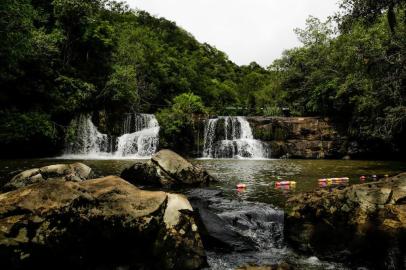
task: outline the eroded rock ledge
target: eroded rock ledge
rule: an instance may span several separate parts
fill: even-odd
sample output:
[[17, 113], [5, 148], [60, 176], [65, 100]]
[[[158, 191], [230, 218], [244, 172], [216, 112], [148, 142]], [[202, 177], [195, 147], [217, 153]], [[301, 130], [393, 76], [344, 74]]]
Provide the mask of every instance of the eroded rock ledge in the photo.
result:
[[253, 129], [254, 137], [267, 143], [271, 149], [273, 158], [278, 158], [282, 157], [295, 158], [321, 159], [326, 158], [341, 158], [347, 155], [356, 154], [350, 145], [347, 138], [340, 135], [337, 130], [328, 119], [317, 117], [246, 117]]
[[286, 213], [285, 222], [285, 237], [292, 246], [304, 252], [313, 254], [323, 259], [350, 262], [356, 265], [366, 265], [375, 269], [403, 269], [406, 251], [406, 172], [390, 178], [377, 182], [351, 186], [343, 190], [325, 191], [319, 191], [301, 194], [291, 198], [287, 204], [291, 209]]
[[189, 202], [181, 195], [159, 192], [143, 191], [118, 177], [111, 176], [107, 177], [79, 182], [59, 180], [51, 181], [43, 181], [0, 195], [0, 269], [117, 269], [122, 266], [126, 269], [199, 269], [206, 265], [206, 257]]

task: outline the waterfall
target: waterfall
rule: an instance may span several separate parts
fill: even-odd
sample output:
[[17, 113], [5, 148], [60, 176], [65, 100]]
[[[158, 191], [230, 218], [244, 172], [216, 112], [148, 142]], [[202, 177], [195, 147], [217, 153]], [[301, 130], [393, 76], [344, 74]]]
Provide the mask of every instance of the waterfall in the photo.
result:
[[97, 154], [108, 151], [109, 140], [107, 135], [100, 133], [91, 120], [90, 116], [81, 115], [73, 120], [70, 126], [71, 129], [76, 131], [75, 138], [74, 142], [70, 143], [67, 147], [66, 152], [70, 154], [77, 154], [82, 155]]
[[150, 114], [127, 114], [124, 119], [122, 125], [121, 136], [117, 137], [101, 133], [93, 123], [90, 115], [81, 115], [72, 121], [69, 130], [73, 130], [73, 134], [69, 134], [69, 142], [65, 150], [65, 157], [76, 158], [124, 158], [128, 157], [139, 158], [149, 157], [156, 152], [159, 142], [159, 125], [154, 115]]
[[156, 152], [158, 146], [159, 140], [158, 133], [159, 135], [159, 125], [154, 115], [150, 114], [129, 114], [124, 122], [123, 131], [124, 134], [118, 138], [117, 149], [115, 155], [121, 157], [131, 155], [146, 156], [150, 156]]
[[203, 158], [251, 158], [255, 159], [268, 158], [270, 157], [270, 151], [263, 142], [254, 139], [251, 128], [248, 121], [243, 117], [234, 117], [222, 116], [217, 118], [208, 120], [205, 127], [204, 138]]

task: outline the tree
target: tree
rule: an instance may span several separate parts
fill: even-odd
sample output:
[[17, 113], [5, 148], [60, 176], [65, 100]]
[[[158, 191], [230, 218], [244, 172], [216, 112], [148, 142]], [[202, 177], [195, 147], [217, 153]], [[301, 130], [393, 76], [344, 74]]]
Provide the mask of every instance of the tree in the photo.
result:
[[173, 99], [172, 107], [158, 111], [157, 118], [161, 128], [160, 131], [160, 142], [161, 146], [177, 150], [182, 152], [188, 150], [194, 143], [193, 141], [195, 132], [194, 115], [199, 114], [207, 114], [207, 110], [204, 105], [201, 98], [191, 93], [183, 93]]
[[114, 107], [121, 107], [129, 109], [136, 111], [140, 104], [140, 97], [138, 91], [137, 85], [136, 72], [134, 66], [129, 65], [127, 66], [116, 66], [114, 69], [114, 73], [110, 75], [109, 79], [99, 97], [102, 101], [103, 104], [109, 104]]
[[[382, 13], [386, 13], [388, 24], [392, 32], [394, 32], [397, 24], [397, 9], [404, 9], [406, 6], [406, 0], [381, 0], [377, 1], [373, 0], [342, 0], [340, 5], [343, 14], [338, 18], [340, 23], [343, 30], [350, 29], [354, 22], [361, 21], [369, 25], [374, 23], [378, 19], [382, 16]], [[403, 20], [406, 24], [406, 16], [403, 16]]]
[[32, 32], [34, 28], [33, 22], [36, 18], [36, 14], [34, 8], [30, 5], [30, 1], [26, 0], [19, 1], [9, 0], [5, 0], [0, 2], [0, 83], [5, 83], [19, 75], [22, 71], [18, 64], [28, 55], [32, 52]]
[[306, 46], [311, 46], [316, 44], [321, 45], [328, 43], [332, 38], [335, 31], [332, 27], [331, 22], [332, 21], [322, 22], [317, 18], [310, 15], [306, 21], [306, 29], [295, 28], [294, 31], [298, 37], [299, 40]]

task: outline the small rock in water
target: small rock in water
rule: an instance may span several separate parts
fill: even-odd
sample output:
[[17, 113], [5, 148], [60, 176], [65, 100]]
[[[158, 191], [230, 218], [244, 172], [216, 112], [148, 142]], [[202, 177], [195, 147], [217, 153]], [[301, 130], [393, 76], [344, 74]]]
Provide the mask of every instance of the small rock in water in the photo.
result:
[[305, 261], [310, 264], [316, 264], [314, 265], [320, 264], [320, 261], [317, 257], [313, 256], [311, 257], [310, 257]]

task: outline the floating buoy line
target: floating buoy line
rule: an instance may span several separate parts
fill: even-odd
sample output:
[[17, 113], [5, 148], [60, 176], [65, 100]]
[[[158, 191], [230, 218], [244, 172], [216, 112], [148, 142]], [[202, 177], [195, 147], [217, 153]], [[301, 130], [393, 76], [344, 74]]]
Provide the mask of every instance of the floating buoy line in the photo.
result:
[[[336, 186], [344, 186], [349, 185], [350, 178], [348, 177], [335, 177], [333, 178], [322, 178], [317, 180], [320, 187], [325, 188], [323, 187]], [[275, 188], [278, 189], [292, 189], [296, 188], [297, 183], [296, 181], [276, 181], [275, 184]], [[240, 191], [244, 190], [247, 188], [247, 184], [241, 183], [237, 183], [236, 186], [237, 190]], [[368, 178], [365, 176], [360, 176], [359, 178], [362, 183], [364, 181]], [[379, 179], [377, 175], [371, 175], [370, 177], [374, 180], [375, 180]], [[387, 178], [390, 176], [386, 174], [384, 177]], [[281, 177], [277, 177], [278, 180], [282, 178]]]

